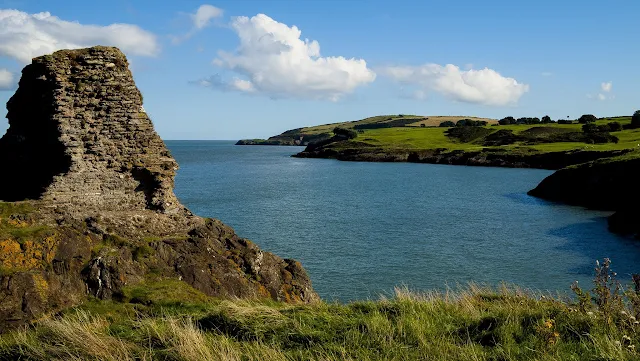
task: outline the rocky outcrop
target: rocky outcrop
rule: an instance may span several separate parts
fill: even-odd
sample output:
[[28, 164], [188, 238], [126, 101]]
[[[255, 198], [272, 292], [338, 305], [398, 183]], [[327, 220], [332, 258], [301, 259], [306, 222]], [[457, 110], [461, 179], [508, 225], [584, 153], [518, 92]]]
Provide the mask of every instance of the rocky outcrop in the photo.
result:
[[617, 211], [614, 215], [609, 218], [609, 228], [615, 232], [640, 235], [640, 211], [637, 206], [640, 202], [640, 189], [637, 184], [638, 176], [640, 176], [640, 158], [635, 152], [626, 156], [587, 163], [562, 169], [547, 177], [534, 189], [527, 194], [553, 201], [595, 209]]
[[236, 145], [267, 145], [290, 146], [306, 146], [313, 142], [321, 141], [329, 138], [333, 135], [329, 133], [321, 133], [307, 134], [303, 132], [303, 128], [299, 128], [295, 129], [289, 130], [277, 136], [273, 136], [267, 139], [244, 139], [237, 141]]
[[87, 49], [63, 51], [34, 59], [23, 71], [18, 89], [7, 105], [10, 128], [0, 140], [0, 160], [4, 176], [0, 180], [0, 226], [0, 330], [26, 323], [43, 315], [80, 303], [88, 297], [104, 299], [119, 298], [127, 287], [143, 282], [151, 277], [180, 279], [208, 295], [222, 297], [263, 297], [292, 302], [311, 302], [317, 299], [305, 270], [297, 261], [283, 259], [259, 249], [255, 244], [236, 235], [233, 230], [216, 220], [195, 216], [179, 202], [172, 190], [177, 164], [155, 131], [142, 105], [142, 97], [133, 80], [125, 56], [115, 47], [95, 47]]
[[499, 167], [518, 168], [559, 169], [569, 166], [599, 159], [619, 156], [630, 152], [630, 150], [608, 151], [587, 151], [581, 150], [543, 153], [531, 152], [520, 153], [507, 150], [486, 148], [480, 151], [451, 150], [443, 148], [420, 150], [384, 148], [358, 141], [350, 141], [324, 144], [320, 143], [312, 143], [302, 152], [295, 154], [294, 157], [305, 158], [322, 158], [335, 159], [343, 161], [392, 162], [407, 162], [437, 164]]

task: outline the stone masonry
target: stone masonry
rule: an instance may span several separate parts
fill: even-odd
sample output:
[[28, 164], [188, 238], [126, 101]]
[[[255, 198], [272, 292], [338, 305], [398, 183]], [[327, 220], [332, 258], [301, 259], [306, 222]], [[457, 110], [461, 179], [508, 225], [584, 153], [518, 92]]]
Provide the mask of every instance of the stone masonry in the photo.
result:
[[0, 200], [10, 201], [37, 199], [79, 209], [122, 210], [149, 209], [167, 213], [176, 213], [185, 211], [172, 192], [177, 164], [156, 132], [142, 105], [143, 99], [135, 84], [125, 56], [116, 48], [99, 46], [87, 49], [58, 51], [52, 54], [35, 58], [23, 71], [18, 90], [7, 104], [10, 129], [0, 141], [0, 162], [7, 173], [0, 181]]

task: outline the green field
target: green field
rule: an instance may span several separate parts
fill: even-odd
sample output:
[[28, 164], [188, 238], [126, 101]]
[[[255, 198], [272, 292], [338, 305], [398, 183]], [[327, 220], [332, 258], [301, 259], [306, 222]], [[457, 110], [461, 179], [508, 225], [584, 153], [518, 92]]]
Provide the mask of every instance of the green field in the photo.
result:
[[[411, 127], [376, 129], [366, 130], [357, 136], [356, 141], [387, 149], [409, 149], [414, 150], [444, 148], [452, 150], [478, 151], [488, 148], [497, 148], [507, 150], [531, 150], [543, 152], [562, 151], [579, 149], [600, 150], [619, 150], [639, 147], [640, 141], [640, 129], [626, 130], [610, 133], [619, 138], [619, 143], [592, 144], [573, 142], [561, 142], [531, 145], [519, 143], [501, 146], [486, 147], [476, 142], [459, 142], [444, 134], [449, 128], [433, 127], [429, 128]], [[538, 125], [520, 125], [488, 126], [484, 127], [491, 130], [512, 130], [516, 135], [532, 128], [539, 127], [564, 129], [581, 133], [582, 124], [540, 124]], [[603, 125], [615, 120], [623, 125], [630, 123], [631, 117], [611, 118], [597, 120], [596, 125]], [[335, 144], [336, 147], [349, 147], [349, 144]]]
[[[386, 148], [407, 149], [423, 149], [446, 148], [454, 150], [482, 150], [485, 146], [473, 142], [469, 143], [456, 142], [444, 133], [450, 128], [425, 128], [403, 127], [401, 128], [371, 129], [359, 134], [357, 140], [366, 143]], [[593, 144], [562, 142], [545, 144], [527, 145], [518, 143], [498, 147], [504, 149], [511, 149], [524, 147], [541, 151], [560, 151], [576, 149], [615, 150], [637, 147], [640, 142], [640, 129], [634, 129], [610, 133], [620, 139], [619, 143]], [[520, 125], [486, 126], [485, 128], [493, 130], [512, 130], [515, 135], [535, 127], [547, 127], [571, 130], [581, 132], [582, 124], [541, 124], [539, 125]], [[631, 123], [631, 117], [614, 119], [623, 125]], [[606, 124], [612, 119], [601, 119], [596, 122], [597, 125]]]
[[0, 360], [182, 360], [186, 361], [225, 360], [233, 361], [310, 360], [505, 360], [636, 360], [640, 358], [640, 326], [635, 317], [640, 317], [640, 296], [633, 290], [619, 291], [608, 267], [599, 267], [591, 296], [579, 290], [574, 301], [557, 299], [551, 296], [507, 287], [488, 289], [471, 285], [461, 290], [442, 293], [416, 294], [400, 288], [392, 298], [343, 304], [321, 302], [309, 305], [293, 305], [269, 301], [225, 300], [209, 298], [177, 280], [160, 280], [127, 288], [121, 301], [91, 301], [58, 315], [41, 319], [29, 328], [0, 335]]

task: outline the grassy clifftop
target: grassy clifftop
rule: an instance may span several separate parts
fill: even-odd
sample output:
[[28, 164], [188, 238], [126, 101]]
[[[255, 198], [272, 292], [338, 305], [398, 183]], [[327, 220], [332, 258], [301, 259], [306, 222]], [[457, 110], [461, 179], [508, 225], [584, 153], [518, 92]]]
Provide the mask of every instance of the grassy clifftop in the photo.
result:
[[274, 136], [267, 139], [245, 139], [238, 141], [237, 145], [294, 145], [305, 146], [310, 143], [327, 139], [332, 136], [332, 131], [335, 127], [339, 127], [349, 129], [373, 129], [407, 127], [409, 128], [432, 127], [436, 127], [441, 123], [445, 121], [451, 121], [455, 122], [462, 119], [467, 119], [485, 121], [490, 124], [495, 124], [498, 120], [486, 118], [455, 116], [427, 116], [398, 114], [399, 115], [382, 115], [370, 117], [354, 121], [340, 122], [300, 128], [289, 130], [279, 135]]
[[596, 268], [595, 287], [591, 296], [576, 287], [577, 301], [562, 301], [548, 296], [505, 287], [495, 290], [472, 286], [460, 292], [420, 294], [399, 290], [394, 298], [351, 303], [346, 305], [325, 303], [298, 305], [260, 301], [224, 301], [207, 297], [182, 282], [163, 280], [127, 288], [120, 301], [92, 301], [54, 317], [40, 320], [32, 328], [0, 336], [0, 359], [48, 360], [52, 359], [99, 360], [427, 360], [637, 360], [640, 356], [639, 297], [635, 290], [620, 291], [607, 261]]
[[[640, 129], [628, 129], [605, 132], [584, 132], [581, 124], [563, 124], [552, 123], [531, 125], [499, 125], [452, 127], [398, 127], [371, 129], [360, 129], [356, 138], [344, 141], [326, 142], [318, 146], [311, 145], [296, 156], [305, 157], [334, 158], [339, 160], [420, 162], [431, 163], [517, 167], [530, 167], [556, 169], [601, 158], [620, 156], [639, 148], [640, 140]], [[600, 118], [592, 125], [596, 127], [604, 127], [613, 121], [623, 127], [629, 125], [632, 117]]]

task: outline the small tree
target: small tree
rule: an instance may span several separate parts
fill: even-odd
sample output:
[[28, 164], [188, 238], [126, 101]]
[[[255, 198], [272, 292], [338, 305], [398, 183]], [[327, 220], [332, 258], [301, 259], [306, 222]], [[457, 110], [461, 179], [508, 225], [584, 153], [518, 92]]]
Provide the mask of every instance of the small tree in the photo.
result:
[[514, 117], [510, 116], [508, 116], [506, 117], [501, 119], [497, 122], [501, 125], [506, 125], [515, 124], [516, 121]]
[[632, 119], [631, 124], [633, 128], [640, 128], [640, 110], [636, 110], [638, 111], [635, 111], [632, 117]]
[[583, 124], [591, 123], [596, 121], [597, 119], [598, 118], [591, 114], [584, 114], [586, 115], [582, 115], [578, 120], [578, 123]]
[[582, 131], [585, 133], [595, 133], [599, 132], [599, 130], [598, 126], [592, 123], [587, 123], [582, 126]]
[[337, 127], [336, 126], [333, 130], [334, 135], [338, 136], [342, 136], [346, 138], [347, 139], [352, 139], [356, 138], [358, 134], [357, 134], [356, 130]]
[[609, 131], [613, 132], [620, 131], [623, 129], [621, 124], [618, 122], [611, 122], [607, 124], [609, 128]]
[[452, 121], [444, 121], [439, 124], [439, 127], [454, 127], [457, 125]]
[[552, 122], [551, 118], [547, 115], [546, 115], [542, 117], [541, 122], [545, 124], [547, 124]]

